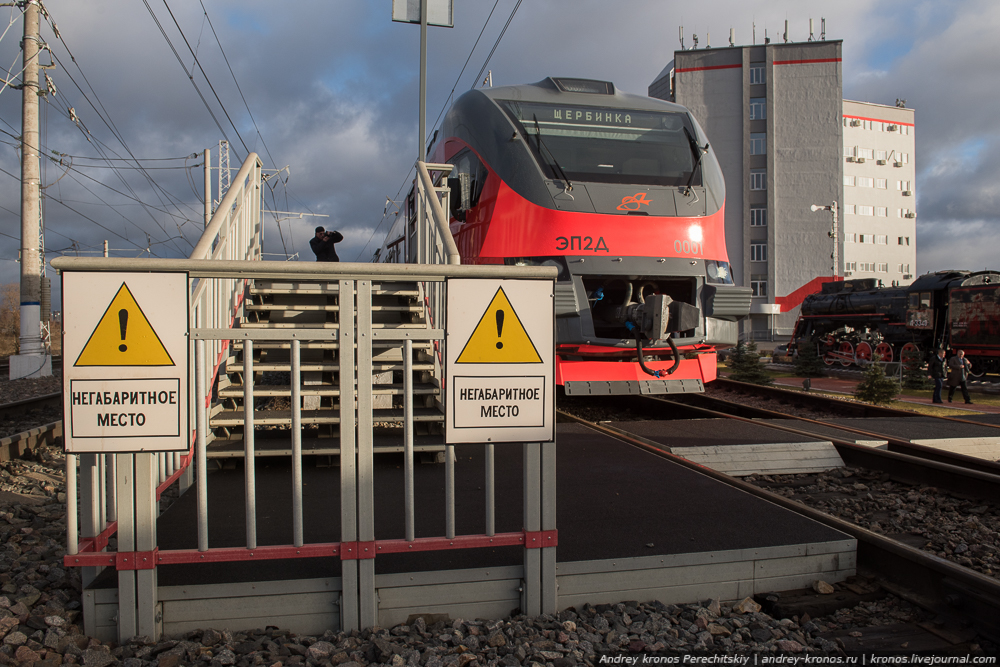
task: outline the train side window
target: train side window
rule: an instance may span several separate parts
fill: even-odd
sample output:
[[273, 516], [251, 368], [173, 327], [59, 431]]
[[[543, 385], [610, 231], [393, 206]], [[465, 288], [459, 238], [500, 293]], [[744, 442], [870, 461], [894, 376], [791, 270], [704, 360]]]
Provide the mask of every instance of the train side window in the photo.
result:
[[931, 292], [920, 292], [920, 306], [923, 308], [931, 308]]
[[911, 293], [909, 296], [909, 307], [915, 309], [919, 307], [920, 299], [918, 293]]
[[448, 179], [448, 184], [451, 190], [450, 204], [451, 216], [459, 220], [465, 221], [465, 212], [477, 205], [487, 176], [487, 170], [475, 154], [469, 150], [465, 150], [454, 156], [450, 162], [457, 167]]

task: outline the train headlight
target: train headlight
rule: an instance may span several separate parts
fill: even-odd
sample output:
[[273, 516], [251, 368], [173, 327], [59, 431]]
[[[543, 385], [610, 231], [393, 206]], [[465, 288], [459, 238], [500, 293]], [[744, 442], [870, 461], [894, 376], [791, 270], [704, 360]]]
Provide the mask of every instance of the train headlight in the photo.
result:
[[703, 231], [701, 226], [697, 225], [691, 225], [688, 230], [688, 234], [689, 240], [695, 243], [701, 243], [703, 240]]
[[705, 260], [707, 281], [714, 284], [733, 284], [729, 263], [720, 261], [710, 260]]

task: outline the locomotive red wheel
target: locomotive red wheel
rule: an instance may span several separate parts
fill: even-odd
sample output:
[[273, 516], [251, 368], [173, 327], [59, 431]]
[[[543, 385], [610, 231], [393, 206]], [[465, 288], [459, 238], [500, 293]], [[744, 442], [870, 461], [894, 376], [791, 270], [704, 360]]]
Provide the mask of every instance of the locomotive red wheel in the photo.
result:
[[923, 355], [918, 345], [911, 342], [905, 344], [902, 348], [900, 354], [900, 360], [906, 370], [918, 369], [921, 364]]
[[873, 353], [874, 359], [881, 362], [886, 363], [892, 362], [893, 358], [893, 352], [892, 347], [890, 344], [883, 341], [876, 346]]
[[838, 351], [838, 359], [842, 366], [846, 367], [852, 364], [854, 359], [854, 347], [849, 341], [844, 341], [840, 343]]
[[831, 366], [835, 364], [837, 360], [836, 354], [833, 349], [833, 342], [826, 339], [824, 339], [824, 346], [828, 349], [823, 356], [823, 360], [826, 365]]
[[871, 361], [873, 356], [872, 346], [867, 342], [862, 341], [858, 344], [855, 350], [855, 357], [856, 363], [860, 366], [865, 365]]

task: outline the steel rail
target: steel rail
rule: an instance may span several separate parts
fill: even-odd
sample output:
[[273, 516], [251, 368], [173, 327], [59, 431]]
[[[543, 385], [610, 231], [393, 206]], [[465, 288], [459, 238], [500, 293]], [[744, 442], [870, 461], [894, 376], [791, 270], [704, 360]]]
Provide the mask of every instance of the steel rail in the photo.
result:
[[750, 494], [792, 511], [847, 534], [858, 540], [858, 565], [889, 581], [905, 588], [911, 600], [939, 613], [950, 612], [962, 616], [980, 632], [996, 637], [1000, 630], [1000, 581], [865, 529], [836, 517], [668, 452], [648, 440], [557, 410], [559, 415]]
[[[829, 440], [836, 448], [846, 464], [884, 471], [900, 482], [922, 485], [932, 485], [962, 496], [970, 496], [1000, 502], [1000, 474], [985, 472], [957, 465], [930, 460], [909, 454], [872, 448], [835, 438], [821, 437], [812, 432], [769, 422], [768, 427], [815, 439]], [[652, 397], [643, 397], [649, 402], [676, 404], [707, 417], [731, 419], [761, 426], [757, 420], [679, 402], [666, 397]], [[820, 422], [816, 422], [827, 427], [836, 427]], [[611, 427], [614, 432], [619, 430]]]
[[22, 456], [25, 452], [34, 450], [40, 443], [53, 444], [55, 439], [62, 437], [64, 423], [60, 420], [33, 428], [23, 432], [0, 438], [0, 462], [6, 462]]
[[[853, 433], [870, 438], [886, 440], [888, 451], [999, 476], [1000, 474], [1000, 463], [980, 458], [916, 443], [884, 433], [836, 423], [829, 423], [805, 417], [794, 416], [760, 407], [748, 406], [718, 398], [701, 395], [691, 395], [684, 398], [677, 397], [673, 401], [668, 397], [663, 397], [673, 403], [685, 400], [723, 403], [726, 407], [745, 414], [751, 414], [763, 419], [780, 419], [803, 422], [826, 428], [831, 428]], [[958, 420], [946, 420], [979, 426], [983, 425], [978, 422]], [[784, 428], [778, 425], [768, 424], [777, 428]], [[814, 437], [818, 437], [815, 433], [809, 433]], [[688, 405], [685, 402], [686, 407], [697, 407]]]
[[5, 418], [14, 415], [22, 414], [27, 410], [46, 407], [61, 407], [62, 403], [62, 391], [43, 395], [20, 400], [4, 404], [0, 404], [0, 418]]

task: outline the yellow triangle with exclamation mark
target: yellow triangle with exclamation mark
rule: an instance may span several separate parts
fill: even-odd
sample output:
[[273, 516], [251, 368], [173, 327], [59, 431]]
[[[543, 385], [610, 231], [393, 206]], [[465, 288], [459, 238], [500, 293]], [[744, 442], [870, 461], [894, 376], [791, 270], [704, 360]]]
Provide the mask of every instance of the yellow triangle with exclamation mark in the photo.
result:
[[455, 363], [506, 363], [510, 364], [527, 363], [543, 363], [534, 345], [501, 287], [497, 291]]
[[125, 283], [120, 288], [85, 345], [74, 366], [175, 366], [174, 362]]

